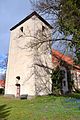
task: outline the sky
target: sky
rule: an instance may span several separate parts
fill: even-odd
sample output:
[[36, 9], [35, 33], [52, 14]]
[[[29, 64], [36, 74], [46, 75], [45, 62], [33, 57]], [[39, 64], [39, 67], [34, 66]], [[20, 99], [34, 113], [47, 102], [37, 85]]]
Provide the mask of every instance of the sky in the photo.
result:
[[[12, 27], [28, 15], [32, 12], [31, 3], [30, 4], [29, 0], [0, 0], [0, 58], [2, 58], [7, 54], [8, 54], [9, 43], [10, 39], [10, 28]], [[54, 43], [54, 47], [56, 46], [55, 44], [57, 43]], [[37, 0], [33, 0], [34, 2]]]
[[0, 56], [2, 56], [2, 57], [6, 55], [8, 52], [9, 45], [10, 35], [10, 28], [20, 21], [24, 18], [31, 13], [32, 10], [31, 5], [29, 1], [30, 0], [0, 0]]
[[[4, 58], [8, 53], [9, 46], [10, 36], [10, 28], [12, 27], [23, 19], [32, 12], [31, 2], [30, 4], [29, 0], [0, 0], [0, 60], [1, 62], [3, 58], [4, 60]], [[55, 42], [53, 47], [55, 48], [56, 44]], [[37, 0], [32, 0], [35, 1]], [[58, 45], [60, 46], [59, 43]]]

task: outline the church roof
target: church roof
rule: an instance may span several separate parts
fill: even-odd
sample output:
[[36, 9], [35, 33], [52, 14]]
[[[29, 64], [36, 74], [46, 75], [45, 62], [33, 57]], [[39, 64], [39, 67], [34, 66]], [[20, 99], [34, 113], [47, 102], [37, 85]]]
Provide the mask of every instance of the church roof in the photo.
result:
[[63, 61], [69, 65], [74, 66], [72, 67], [80, 72], [80, 66], [79, 65], [75, 65], [74, 61], [70, 56], [62, 54], [60, 51], [53, 49], [52, 50], [52, 60], [53, 64], [55, 62], [57, 62], [58, 65], [58, 61], [62, 60]]
[[56, 60], [62, 60], [66, 62], [68, 64], [73, 65], [74, 63], [73, 59], [70, 57], [61, 53], [60, 51], [53, 49], [52, 50], [52, 59], [53, 63], [56, 57]]
[[5, 80], [0, 80], [0, 88], [6, 87], [5, 86]]
[[29, 19], [33, 16], [35, 15], [44, 23], [51, 29], [54, 28], [44, 19], [35, 11], [33, 12], [22, 20], [17, 24], [10, 29], [12, 31], [13, 30], [20, 25]]

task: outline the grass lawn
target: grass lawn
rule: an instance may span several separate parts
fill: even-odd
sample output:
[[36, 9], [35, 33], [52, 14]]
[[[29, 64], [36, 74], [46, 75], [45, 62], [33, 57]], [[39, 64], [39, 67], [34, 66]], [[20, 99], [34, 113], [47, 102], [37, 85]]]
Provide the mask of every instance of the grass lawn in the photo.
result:
[[80, 120], [80, 94], [78, 94], [78, 98], [76, 100], [76, 96], [70, 97], [72, 96], [66, 97], [62, 97], [48, 96], [38, 97], [34, 99], [30, 100], [24, 100], [14, 99], [6, 98], [2, 96], [0, 96], [0, 120]]

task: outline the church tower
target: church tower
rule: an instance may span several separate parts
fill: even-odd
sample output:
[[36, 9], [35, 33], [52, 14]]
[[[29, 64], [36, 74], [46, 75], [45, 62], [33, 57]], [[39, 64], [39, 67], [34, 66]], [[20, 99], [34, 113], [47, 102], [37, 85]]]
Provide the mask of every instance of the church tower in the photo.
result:
[[51, 40], [51, 36], [52, 26], [46, 21], [37, 13], [35, 11], [21, 21], [9, 30], [11, 31], [10, 38], [9, 54], [8, 59], [8, 64], [6, 76], [5, 93], [5, 95], [14, 95], [15, 97], [19, 97], [20, 95], [27, 94], [28, 96], [45, 95], [51, 93], [51, 88], [50, 69], [52, 60], [50, 52], [51, 52], [50, 50], [51, 42], [48, 40]]

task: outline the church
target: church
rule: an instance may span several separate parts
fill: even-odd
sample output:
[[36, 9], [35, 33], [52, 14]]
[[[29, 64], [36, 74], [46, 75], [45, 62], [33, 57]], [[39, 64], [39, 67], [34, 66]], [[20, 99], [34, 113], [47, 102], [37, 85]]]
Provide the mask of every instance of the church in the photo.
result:
[[[72, 59], [68, 56], [64, 55], [58, 51], [57, 51], [53, 49], [51, 51], [52, 39], [52, 31], [53, 27], [44, 19], [36, 12], [34, 11], [29, 15], [14, 26], [10, 29], [10, 43], [9, 50], [8, 63], [6, 75], [5, 90], [5, 95], [11, 95], [9, 96], [19, 97], [22, 95], [27, 95], [31, 97], [41, 95], [47, 95], [52, 93], [52, 86], [51, 73], [53, 68], [54, 70], [56, 66], [60, 66], [61, 71], [63, 72], [64, 76], [63, 80], [61, 80], [62, 84], [62, 90], [64, 94], [70, 91], [70, 89], [75, 89], [70, 87], [70, 83], [73, 78], [74, 84], [76, 89], [80, 89], [80, 66], [78, 66], [74, 65], [73, 59]], [[70, 78], [69, 76], [70, 74]]]

